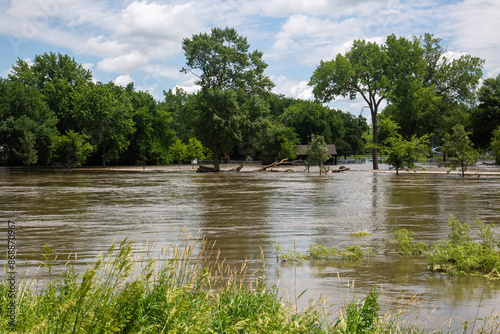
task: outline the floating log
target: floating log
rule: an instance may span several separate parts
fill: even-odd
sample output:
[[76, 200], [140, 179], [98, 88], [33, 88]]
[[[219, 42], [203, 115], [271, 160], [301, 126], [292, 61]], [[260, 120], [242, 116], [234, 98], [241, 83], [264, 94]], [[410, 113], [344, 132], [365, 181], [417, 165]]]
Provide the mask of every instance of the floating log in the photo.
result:
[[338, 167], [340, 168], [336, 170], [328, 170], [329, 173], [337, 173], [350, 170], [350, 168], [348, 167], [340, 166], [342, 167]]
[[201, 165], [197, 168], [196, 172], [198, 173], [207, 172], [218, 172], [215, 168], [207, 166]]

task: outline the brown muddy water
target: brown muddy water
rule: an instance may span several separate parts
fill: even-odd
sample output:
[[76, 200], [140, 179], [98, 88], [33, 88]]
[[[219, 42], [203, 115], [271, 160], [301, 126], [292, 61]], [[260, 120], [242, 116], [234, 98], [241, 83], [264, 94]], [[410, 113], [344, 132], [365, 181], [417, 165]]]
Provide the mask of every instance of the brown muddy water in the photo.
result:
[[[415, 323], [428, 329], [458, 329], [460, 323], [500, 311], [500, 286], [500, 281], [487, 282], [484, 278], [456, 278], [429, 271], [425, 259], [383, 254], [387, 240], [395, 230], [405, 228], [415, 231], [417, 239], [430, 245], [446, 237], [449, 231], [446, 224], [451, 214], [470, 224], [478, 218], [495, 225], [495, 231], [500, 233], [500, 176], [471, 177], [463, 181], [455, 175], [437, 174], [400, 174], [354, 171], [320, 176], [315, 173], [241, 173], [197, 174], [189, 170], [162, 173], [133, 171], [73, 171], [69, 173], [54, 172], [23, 174], [4, 169], [0, 174], [0, 237], [3, 245], [7, 245], [7, 220], [16, 221], [17, 265], [19, 273], [33, 274], [43, 259], [41, 255], [46, 244], [59, 254], [59, 259], [66, 258], [69, 253], [78, 253], [78, 268], [83, 271], [99, 252], [106, 250], [114, 239], [120, 241], [128, 237], [138, 244], [144, 244], [147, 239], [158, 239], [157, 247], [180, 240], [178, 231], [185, 227], [189, 233], [215, 241], [227, 263], [238, 265], [246, 259], [258, 259], [262, 250], [266, 258], [267, 276], [270, 282], [287, 288], [285, 294], [292, 300], [300, 296], [298, 303], [302, 308], [312, 296], [327, 298], [334, 312], [344, 303], [365, 296], [374, 284], [385, 293], [379, 299], [384, 306], [390, 299], [408, 300], [416, 293], [423, 301]], [[297, 265], [276, 263], [274, 242], [281, 244], [284, 250], [295, 248], [304, 254], [312, 242], [341, 248], [354, 244], [374, 247], [378, 254], [376, 258], [354, 262], [307, 262]], [[348, 235], [352, 232], [370, 232], [372, 236], [357, 239]], [[262, 265], [261, 261], [253, 261], [248, 265], [253, 269]], [[64, 261], [60, 260], [57, 267], [62, 268]]]

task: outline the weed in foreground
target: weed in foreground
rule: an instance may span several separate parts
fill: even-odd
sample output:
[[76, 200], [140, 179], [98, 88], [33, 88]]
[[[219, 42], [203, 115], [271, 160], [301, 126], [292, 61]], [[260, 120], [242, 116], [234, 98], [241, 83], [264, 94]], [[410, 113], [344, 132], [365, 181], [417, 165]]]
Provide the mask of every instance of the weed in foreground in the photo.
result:
[[62, 275], [50, 278], [41, 292], [31, 288], [33, 282], [24, 282], [16, 296], [16, 321], [13, 327], [8, 325], [9, 319], [5, 311], [10, 301], [5, 298], [8, 286], [5, 280], [0, 283], [0, 311], [0, 333], [174, 333], [178, 332], [199, 333], [323, 333], [323, 321], [317, 309], [312, 306], [299, 314], [283, 303], [276, 288], [268, 286], [262, 278], [246, 280], [246, 265], [239, 268], [230, 268], [221, 261], [213, 250], [213, 246], [198, 238], [192, 239], [188, 236], [183, 244], [167, 247], [160, 253], [160, 259], [133, 257], [133, 244], [125, 239], [119, 246], [114, 244], [79, 276], [70, 268]]

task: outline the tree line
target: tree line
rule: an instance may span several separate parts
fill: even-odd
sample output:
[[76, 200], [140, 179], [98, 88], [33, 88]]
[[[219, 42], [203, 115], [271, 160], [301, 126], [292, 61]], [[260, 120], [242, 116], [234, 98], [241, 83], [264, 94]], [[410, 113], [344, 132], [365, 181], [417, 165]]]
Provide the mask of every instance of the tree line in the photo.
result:
[[[482, 86], [477, 89], [482, 73], [483, 60], [469, 55], [448, 58], [440, 40], [429, 34], [411, 40], [391, 35], [383, 45], [362, 40], [355, 41], [350, 51], [331, 60], [321, 62], [310, 79], [316, 101], [297, 99], [273, 93], [274, 84], [264, 72], [267, 66], [260, 51], [250, 49], [249, 41], [232, 28], [213, 28], [210, 33], [197, 34], [183, 40], [182, 45], [186, 59], [182, 72], [195, 77], [200, 91], [190, 94], [179, 88], [164, 91], [162, 100], [156, 101], [149, 92], [137, 91], [132, 82], [125, 87], [94, 81], [91, 72], [69, 56], [50, 52], [35, 57], [31, 65], [19, 58], [7, 78], [0, 78], [0, 147], [9, 165], [61, 165], [65, 166], [121, 164], [131, 165], [164, 164], [210, 158], [218, 171], [220, 158], [227, 154], [240, 158], [249, 157], [266, 161], [296, 157], [295, 144], [309, 144], [313, 136], [320, 136], [327, 144], [335, 144], [340, 156], [364, 155], [367, 148], [373, 150], [374, 168], [378, 168], [376, 151], [394, 146], [388, 138], [409, 142], [414, 139], [431, 140], [434, 146], [443, 144], [445, 136], [457, 124], [464, 126], [476, 149], [498, 151], [492, 137], [500, 135], [500, 76], [483, 80]], [[323, 105], [339, 96], [364, 99], [371, 112], [372, 124], [368, 125], [366, 118]], [[383, 100], [387, 106], [380, 111]]]

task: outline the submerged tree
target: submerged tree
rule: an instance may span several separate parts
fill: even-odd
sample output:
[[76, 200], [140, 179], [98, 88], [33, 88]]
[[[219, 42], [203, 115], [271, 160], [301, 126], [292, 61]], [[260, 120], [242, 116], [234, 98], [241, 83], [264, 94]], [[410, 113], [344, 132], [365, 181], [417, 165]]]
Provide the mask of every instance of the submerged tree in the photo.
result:
[[[359, 93], [369, 107], [371, 113], [373, 133], [373, 143], [377, 145], [377, 118], [380, 106], [383, 100], [386, 99], [389, 89], [387, 77], [388, 62], [387, 55], [383, 50], [380, 45], [374, 42], [368, 42], [364, 40], [355, 40], [352, 49], [344, 55], [338, 54], [335, 59], [328, 61], [322, 61], [313, 74], [309, 84], [314, 86], [313, 91], [315, 98], [321, 102], [328, 102], [334, 99], [338, 96], [347, 97], [354, 100]], [[375, 145], [372, 152], [373, 164], [373, 169], [378, 169], [378, 159]]]
[[328, 149], [325, 140], [322, 136], [313, 134], [311, 140], [309, 147], [307, 151], [308, 156], [307, 161], [309, 165], [318, 165], [320, 176], [323, 171], [323, 166], [326, 161], [331, 157], [328, 153]]
[[445, 134], [443, 149], [445, 153], [451, 159], [449, 165], [451, 168], [448, 172], [457, 168], [459, 166], [462, 179], [464, 178], [464, 174], [467, 169], [467, 166], [475, 164], [478, 158], [478, 154], [469, 138], [468, 134], [462, 125], [458, 124], [452, 128], [452, 133]]
[[246, 38], [239, 35], [234, 28], [213, 28], [210, 35], [206, 33], [195, 35], [190, 39], [183, 39], [183, 48], [186, 58], [186, 67], [180, 70], [185, 73], [193, 73], [197, 78], [196, 83], [202, 88], [197, 96], [199, 115], [197, 122], [197, 133], [200, 139], [213, 153], [214, 170], [220, 170], [219, 161], [222, 154], [226, 153], [236, 145], [242, 142], [244, 136], [257, 131], [261, 124], [262, 116], [269, 110], [266, 97], [273, 85], [269, 78], [263, 74], [267, 65], [262, 59], [262, 52], [258, 51], [249, 52], [249, 45]]
[[462, 56], [457, 59], [444, 58], [444, 51], [439, 39], [435, 39], [430, 33], [422, 37], [411, 40], [393, 35], [387, 37], [385, 44], [381, 45], [363, 40], [354, 41], [352, 48], [344, 55], [338, 54], [334, 60], [322, 61], [311, 77], [310, 85], [314, 86], [313, 93], [320, 102], [328, 102], [339, 96], [355, 99], [359, 94], [371, 110], [373, 138], [373, 168], [378, 170], [377, 155], [378, 131], [377, 117], [381, 103], [386, 99], [389, 104], [385, 112], [393, 116], [396, 121], [401, 124], [403, 137], [408, 139], [415, 134], [420, 135], [431, 132], [442, 122], [443, 114], [451, 109], [449, 105], [471, 100], [482, 73], [483, 60], [469, 55]]
[[388, 154], [386, 161], [388, 165], [393, 166], [396, 170], [396, 175], [398, 175], [399, 170], [406, 167], [411, 169], [419, 167], [414, 163], [420, 160], [420, 158], [427, 148], [429, 135], [424, 135], [420, 137], [413, 135], [410, 140], [405, 140], [398, 131], [400, 128], [398, 124], [394, 122], [388, 117], [383, 117], [380, 122], [380, 126], [386, 133], [386, 138], [382, 141], [381, 149]]

